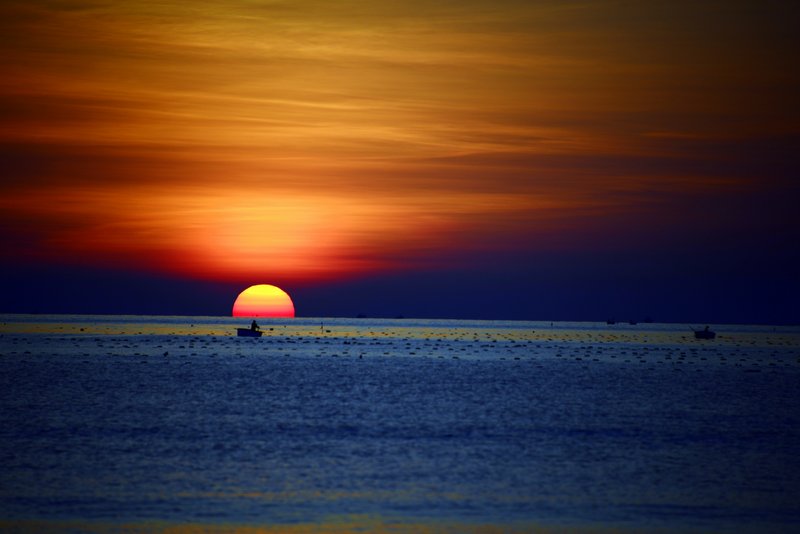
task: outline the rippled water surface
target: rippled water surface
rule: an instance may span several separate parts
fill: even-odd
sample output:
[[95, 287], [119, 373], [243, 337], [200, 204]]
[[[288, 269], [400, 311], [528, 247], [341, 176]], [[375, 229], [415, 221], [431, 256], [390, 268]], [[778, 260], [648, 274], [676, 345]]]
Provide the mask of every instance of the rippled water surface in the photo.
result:
[[369, 525], [424, 525], [432, 530], [489, 524], [519, 530], [603, 527], [642, 531], [800, 531], [800, 337], [798, 328], [719, 326], [716, 341], [696, 341], [685, 325], [618, 325], [394, 320], [295, 319], [266, 324], [263, 339], [233, 338], [234, 319], [221, 318], [61, 317], [0, 316], [0, 525], [106, 525], [176, 525], [294, 527], [305, 525], [369, 530]]

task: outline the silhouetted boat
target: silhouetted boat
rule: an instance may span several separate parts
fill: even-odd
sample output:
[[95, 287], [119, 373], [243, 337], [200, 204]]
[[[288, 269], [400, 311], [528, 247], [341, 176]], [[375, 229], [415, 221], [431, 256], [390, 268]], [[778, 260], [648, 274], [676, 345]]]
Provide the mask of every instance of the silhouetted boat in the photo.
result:
[[237, 328], [237, 336], [242, 337], [262, 337], [262, 331], [255, 330], [248, 328]]
[[694, 330], [693, 328], [695, 339], [715, 339], [716, 335], [715, 331], [710, 331], [707, 325], [704, 330]]

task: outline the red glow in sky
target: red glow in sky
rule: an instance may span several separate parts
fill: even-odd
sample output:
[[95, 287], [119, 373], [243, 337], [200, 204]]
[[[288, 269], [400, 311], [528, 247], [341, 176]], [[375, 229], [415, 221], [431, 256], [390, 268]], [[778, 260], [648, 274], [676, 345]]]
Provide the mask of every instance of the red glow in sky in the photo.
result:
[[260, 5], [243, 1], [90, 3], [68, 0], [57, 2], [3, 2], [0, 6], [2, 125], [0, 129], [0, 223], [3, 261], [17, 265], [72, 265], [133, 270], [182, 278], [236, 283], [267, 279], [285, 285], [319, 283], [398, 273], [477, 268], [509, 257], [508, 269], [519, 269], [519, 258], [546, 258], [555, 253], [613, 254], [649, 250], [677, 254], [687, 239], [714, 244], [718, 255], [765, 243], [762, 236], [796, 235], [796, 177], [800, 112], [795, 100], [800, 81], [790, 3], [721, 2], [507, 1], [367, 3], [347, 0], [331, 3], [301, 0]]

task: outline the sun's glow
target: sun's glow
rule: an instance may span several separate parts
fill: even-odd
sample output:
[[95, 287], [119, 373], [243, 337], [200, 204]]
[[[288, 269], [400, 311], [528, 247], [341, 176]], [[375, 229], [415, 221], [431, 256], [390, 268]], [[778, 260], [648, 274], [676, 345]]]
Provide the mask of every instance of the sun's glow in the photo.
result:
[[295, 317], [294, 305], [289, 295], [284, 291], [276, 286], [265, 284], [260, 284], [249, 287], [240, 293], [234, 303], [232, 313], [233, 317]]
[[[472, 1], [356, 2], [217, 0], [186, 2], [60, 0], [56, 2], [0, 2], [3, 53], [0, 204], [1, 258], [4, 264], [81, 265], [227, 282], [267, 279], [298, 286], [378, 275], [465, 267], [464, 262], [541, 257], [555, 250], [654, 246], [652, 227], [669, 242], [688, 232], [752, 228], [722, 202], [705, 202], [703, 210], [687, 209], [687, 202], [742, 195], [742, 207], [754, 191], [776, 191], [793, 181], [776, 169], [794, 169], [795, 159], [774, 160], [764, 172], [747, 172], [769, 139], [770, 154], [793, 159], [797, 120], [784, 120], [795, 101], [794, 80], [785, 67], [796, 60], [786, 43], [788, 19], [778, 10], [762, 10], [757, 31], [742, 9], [715, 10], [716, 3], [639, 2], [618, 11], [616, 2], [514, 2]], [[738, 36], [710, 47], [706, 19]], [[784, 228], [783, 208], [758, 223]], [[642, 29], [657, 23], [659, 39]]]

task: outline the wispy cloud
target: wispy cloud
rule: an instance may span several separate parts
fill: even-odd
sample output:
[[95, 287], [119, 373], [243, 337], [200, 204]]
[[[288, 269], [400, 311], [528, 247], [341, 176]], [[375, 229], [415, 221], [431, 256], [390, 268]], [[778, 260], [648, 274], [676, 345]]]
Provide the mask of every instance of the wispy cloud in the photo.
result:
[[744, 194], [767, 184], [782, 188], [793, 166], [790, 151], [780, 151], [765, 177], [754, 170], [753, 159], [766, 142], [788, 147], [796, 140], [798, 71], [787, 44], [789, 27], [782, 2], [761, 9], [748, 2], [653, 2], [624, 5], [611, 1], [557, 2], [409, 2], [398, 4], [351, 2], [65, 2], [4, 2], [0, 10], [3, 76], [0, 82], [3, 233], [29, 235], [12, 243], [30, 255], [68, 259], [79, 252], [100, 261], [129, 261], [211, 277], [246, 276], [261, 270], [319, 278], [440, 261], [458, 251], [537, 246], [560, 241], [585, 246], [582, 232], [607, 224], [686, 225], [673, 218], [683, 201], [722, 190]]

